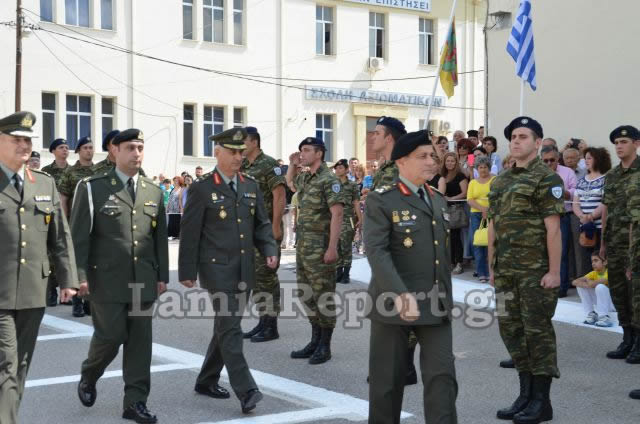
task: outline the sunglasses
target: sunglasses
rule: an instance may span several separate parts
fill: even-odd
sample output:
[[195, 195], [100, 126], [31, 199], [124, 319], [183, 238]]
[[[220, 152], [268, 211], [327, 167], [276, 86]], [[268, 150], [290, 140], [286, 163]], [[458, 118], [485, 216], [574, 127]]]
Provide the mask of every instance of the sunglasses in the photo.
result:
[[543, 159], [543, 162], [546, 163], [553, 163], [557, 161], [557, 159]]

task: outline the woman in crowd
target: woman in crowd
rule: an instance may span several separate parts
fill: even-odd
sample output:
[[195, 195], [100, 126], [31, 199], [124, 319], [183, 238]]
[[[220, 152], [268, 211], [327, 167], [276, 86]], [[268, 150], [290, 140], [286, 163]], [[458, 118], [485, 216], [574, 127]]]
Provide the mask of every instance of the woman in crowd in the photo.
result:
[[193, 182], [193, 178], [189, 175], [187, 174], [184, 178], [185, 187], [183, 188], [181, 198], [182, 199], [180, 207], [180, 213], [182, 214], [184, 210], [184, 208], [186, 204], [189, 190], [190, 187]]
[[365, 177], [366, 177], [365, 170], [364, 166], [362, 164], [358, 164], [355, 168], [355, 176], [356, 180], [355, 181], [358, 186], [360, 193], [362, 193], [363, 185]]
[[368, 192], [373, 185], [373, 178], [378, 168], [378, 161], [371, 161], [368, 165], [366, 170], [366, 174], [368, 174], [363, 177], [361, 185], [360, 183], [359, 185], [360, 192], [362, 195], [365, 188]]
[[173, 240], [175, 238], [179, 238], [180, 230], [180, 224], [182, 209], [182, 204], [181, 202], [183, 190], [185, 186], [185, 183], [183, 178], [179, 176], [173, 178], [174, 184], [174, 188], [169, 197], [169, 199], [166, 212], [168, 216], [168, 234], [169, 240]]
[[436, 189], [441, 193], [445, 193], [446, 189], [446, 184], [445, 179], [441, 177], [440, 173], [441, 163], [441, 158], [436, 154], [434, 160], [434, 166], [429, 172], [427, 183], [430, 186]]
[[446, 153], [447, 153], [448, 149], [448, 140], [446, 136], [439, 136], [436, 142], [435, 149], [436, 152], [441, 161]]
[[[483, 219], [487, 219], [487, 213], [489, 204], [488, 197], [491, 182], [496, 177], [490, 174], [490, 162], [489, 158], [485, 156], [475, 158], [474, 167], [478, 172], [478, 177], [472, 180], [469, 184], [467, 195], [467, 200], [471, 208], [471, 224], [469, 234], [469, 238], [473, 241], [475, 232], [480, 226]], [[486, 283], [489, 279], [489, 270], [487, 260], [487, 247], [473, 245], [473, 249], [477, 275], [481, 282]]]
[[501, 159], [497, 152], [497, 142], [496, 138], [491, 136], [483, 137], [482, 145], [485, 149], [490, 160], [491, 165], [490, 169], [490, 173], [494, 175], [498, 175], [502, 170], [503, 168]]
[[[457, 154], [452, 152], [447, 152], [444, 156], [441, 173], [442, 179], [445, 183], [445, 190], [444, 192], [450, 208], [462, 208], [463, 200], [466, 199], [468, 184], [467, 179], [460, 168]], [[451, 263], [454, 265], [453, 274], [461, 274], [463, 271], [462, 265], [463, 257], [463, 243], [462, 232], [465, 228], [452, 228], [450, 233]]]
[[468, 162], [468, 157], [471, 153], [472, 149], [474, 148], [473, 144], [469, 139], [463, 138], [458, 141], [457, 145], [457, 149], [459, 166], [461, 171], [467, 178], [471, 178], [471, 170], [472, 166]]
[[[475, 147], [472, 151], [472, 153], [474, 157], [474, 164], [475, 165], [475, 159], [476, 160], [480, 157], [488, 157], [487, 152], [485, 148], [481, 146], [477, 146], [479, 147]], [[473, 169], [473, 179], [478, 178], [478, 172], [476, 168], [474, 166]]]
[[503, 160], [502, 163], [502, 171], [512, 168], [515, 166], [515, 159], [509, 154], [507, 154]]
[[582, 228], [589, 228], [589, 232], [595, 237], [595, 244], [591, 247], [575, 246], [580, 250], [582, 259], [583, 269], [576, 271], [577, 275], [585, 275], [589, 270], [587, 267], [591, 260], [591, 253], [594, 251], [598, 252], [600, 248], [600, 242], [602, 225], [601, 218], [601, 210], [597, 208], [601, 203], [603, 195], [605, 182], [605, 175], [611, 168], [611, 159], [608, 151], [604, 148], [599, 148], [591, 147], [586, 149], [585, 154], [585, 159], [587, 174], [578, 180], [573, 200], [573, 211], [575, 215], [580, 221]]

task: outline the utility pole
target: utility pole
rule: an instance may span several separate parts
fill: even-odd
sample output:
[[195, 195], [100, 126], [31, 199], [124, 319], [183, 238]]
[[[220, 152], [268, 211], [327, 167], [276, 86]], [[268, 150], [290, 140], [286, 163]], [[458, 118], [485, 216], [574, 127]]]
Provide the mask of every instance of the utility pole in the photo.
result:
[[22, 59], [22, 23], [21, 0], [17, 0], [16, 19], [16, 65], [15, 88], [15, 112], [19, 111], [21, 108], [21, 93]]

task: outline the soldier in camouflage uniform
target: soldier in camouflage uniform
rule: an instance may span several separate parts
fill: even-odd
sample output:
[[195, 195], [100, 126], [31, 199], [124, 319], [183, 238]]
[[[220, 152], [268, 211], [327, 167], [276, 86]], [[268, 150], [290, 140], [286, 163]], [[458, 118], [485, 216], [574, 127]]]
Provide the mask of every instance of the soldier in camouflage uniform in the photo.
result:
[[494, 179], [489, 196], [489, 247], [490, 281], [495, 287], [497, 302], [504, 302], [505, 314], [497, 316], [501, 337], [519, 373], [520, 385], [520, 394], [512, 405], [497, 412], [497, 418], [511, 420], [517, 423], [537, 423], [552, 419], [553, 413], [549, 395], [552, 378], [561, 376], [557, 364], [556, 340], [552, 320], [557, 303], [560, 280], [560, 262], [562, 245], [560, 226], [560, 215], [564, 213], [563, 195], [564, 187], [561, 178], [544, 164], [537, 156], [543, 137], [542, 126], [530, 117], [520, 117], [513, 120], [505, 129], [505, 136], [510, 142], [510, 151], [516, 162], [516, 167], [505, 171]]
[[[245, 173], [256, 180], [263, 195], [264, 203], [268, 216], [271, 221], [274, 237], [278, 246], [278, 259], [281, 255], [282, 227], [282, 218], [286, 204], [285, 179], [281, 169], [275, 159], [265, 154], [260, 147], [260, 135], [255, 127], [245, 127], [248, 136], [245, 141], [246, 149], [241, 171]], [[253, 293], [253, 300], [258, 306], [260, 320], [257, 326], [249, 332], [244, 334], [244, 338], [250, 338], [252, 342], [265, 342], [279, 338], [277, 326], [277, 317], [280, 311], [280, 284], [277, 274], [277, 266], [274, 270], [267, 265], [264, 257], [256, 247], [255, 252], [256, 286]]]
[[[300, 152], [293, 153], [289, 158], [290, 162], [286, 177], [288, 186], [298, 193], [298, 202], [296, 264], [298, 285], [304, 296], [306, 309], [312, 328], [312, 339], [303, 349], [291, 353], [291, 358], [309, 358], [309, 364], [319, 364], [328, 361], [331, 357], [330, 342], [336, 323], [334, 294], [335, 290], [335, 265], [338, 255], [337, 249], [340, 236], [344, 202], [341, 183], [324, 162], [325, 146], [321, 140], [310, 137], [303, 140], [299, 145]], [[310, 167], [308, 172], [298, 173], [298, 164]], [[310, 288], [313, 294], [308, 297]]]
[[[603, 241], [600, 254], [605, 254], [609, 264], [609, 284], [613, 303], [618, 314], [618, 320], [623, 329], [623, 340], [616, 350], [607, 353], [607, 357], [613, 359], [626, 359], [630, 363], [640, 363], [640, 329], [633, 324], [640, 318], [634, 310], [632, 303], [633, 291], [625, 271], [630, 268], [629, 259], [629, 233], [631, 217], [638, 213], [630, 202], [637, 195], [639, 186], [632, 183], [637, 180], [640, 169], [640, 159], [637, 155], [636, 150], [640, 145], [640, 136], [637, 129], [631, 126], [621, 126], [612, 131], [610, 135], [610, 140], [615, 146], [616, 154], [622, 162], [607, 173], [602, 202], [604, 206], [603, 233]], [[638, 261], [630, 263], [634, 267], [638, 266]]]
[[334, 165], [334, 172], [341, 182], [344, 199], [343, 220], [340, 238], [338, 253], [339, 258], [336, 266], [337, 273], [336, 278], [337, 283], [347, 284], [350, 283], [350, 271], [352, 260], [353, 241], [357, 228], [359, 228], [362, 222], [362, 217], [360, 209], [360, 195], [358, 186], [355, 182], [348, 180], [347, 173], [350, 165], [346, 159], [342, 159]]
[[[115, 166], [115, 157], [111, 150], [112, 146], [111, 141], [121, 132], [118, 130], [113, 130], [106, 135], [103, 140], [102, 146], [102, 150], [108, 153], [107, 157], [93, 166], [93, 175], [104, 174], [110, 172]], [[141, 176], [147, 176], [142, 169], [140, 169], [139, 172]]]
[[[61, 138], [59, 138], [50, 143], [49, 150], [54, 156], [54, 161], [49, 165], [42, 168], [42, 171], [50, 175], [55, 179], [56, 187], [59, 191], [61, 180], [63, 173], [69, 166], [67, 160], [69, 153], [67, 141]], [[55, 269], [54, 262], [50, 260], [51, 266], [51, 272], [49, 275], [47, 287], [47, 306], [56, 306], [58, 301], [57, 289], [58, 285]], [[49, 252], [49, 256], [51, 259], [51, 252]]]

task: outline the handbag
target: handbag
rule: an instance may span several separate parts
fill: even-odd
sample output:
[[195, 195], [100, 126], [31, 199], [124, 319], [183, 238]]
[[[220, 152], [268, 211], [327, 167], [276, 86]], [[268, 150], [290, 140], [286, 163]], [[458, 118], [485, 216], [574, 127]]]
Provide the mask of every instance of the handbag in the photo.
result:
[[483, 247], [488, 247], [488, 233], [487, 220], [482, 218], [479, 228], [474, 232], [473, 243], [474, 246]]
[[592, 248], [596, 246], [598, 239], [598, 235], [596, 231], [596, 225], [592, 222], [587, 222], [589, 223], [580, 225], [579, 244], [583, 247], [588, 248]]
[[458, 229], [468, 227], [469, 223], [469, 218], [467, 214], [463, 203], [454, 203], [449, 206], [449, 229]]

